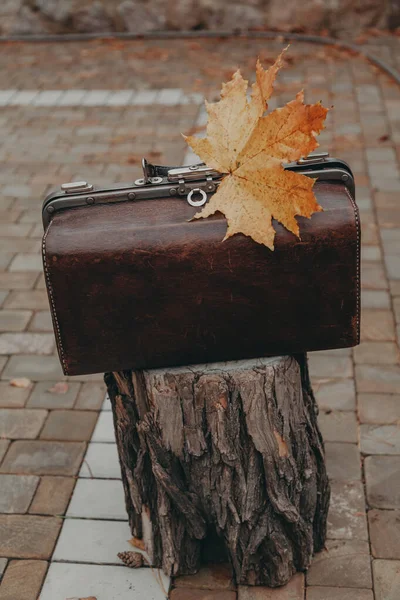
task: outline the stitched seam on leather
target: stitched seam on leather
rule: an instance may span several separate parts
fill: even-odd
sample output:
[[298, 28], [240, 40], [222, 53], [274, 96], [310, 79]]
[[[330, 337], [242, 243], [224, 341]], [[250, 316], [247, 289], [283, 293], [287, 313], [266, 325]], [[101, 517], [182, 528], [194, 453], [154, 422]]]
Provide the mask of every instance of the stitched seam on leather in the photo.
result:
[[359, 342], [360, 334], [360, 321], [361, 301], [361, 297], [360, 266], [360, 255], [361, 227], [358, 209], [354, 199], [350, 193], [347, 187], [345, 187], [346, 194], [347, 194], [350, 200], [354, 210], [355, 219], [357, 234], [357, 248], [356, 252], [357, 264], [356, 274], [357, 280], [357, 336]]
[[61, 332], [59, 323], [56, 311], [54, 295], [53, 289], [50, 277], [50, 272], [47, 261], [46, 254], [46, 242], [47, 236], [50, 230], [53, 221], [51, 221], [43, 237], [42, 245], [42, 249], [44, 269], [52, 313], [55, 326], [55, 332], [57, 344], [60, 352], [60, 357], [64, 370], [65, 374], [68, 375], [68, 369], [65, 358], [65, 354], [62, 342], [61, 336]]

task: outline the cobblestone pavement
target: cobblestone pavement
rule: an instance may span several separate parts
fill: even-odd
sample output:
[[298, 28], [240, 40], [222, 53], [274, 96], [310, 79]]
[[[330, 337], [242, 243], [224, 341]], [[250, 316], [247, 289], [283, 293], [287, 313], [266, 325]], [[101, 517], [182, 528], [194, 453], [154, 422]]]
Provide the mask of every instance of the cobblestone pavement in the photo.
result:
[[[163, 599], [171, 583], [148, 569], [133, 570], [120, 566], [116, 554], [126, 548], [129, 537], [110, 413], [101, 376], [69, 378], [65, 387], [56, 355], [43, 280], [40, 253], [40, 208], [42, 197], [51, 186], [74, 178], [106, 183], [133, 180], [138, 174], [141, 155], [160, 162], [180, 165], [186, 154], [180, 132], [199, 131], [204, 120], [199, 103], [200, 97], [214, 98], [220, 84], [238, 64], [250, 75], [257, 54], [268, 64], [282, 46], [279, 42], [194, 40], [186, 42], [101, 42], [58, 44], [2, 44], [0, 56], [0, 337], [0, 532], [0, 600], [53, 600], [94, 596], [99, 600]], [[274, 105], [287, 101], [304, 85], [308, 98], [333, 106], [320, 146], [349, 161], [355, 173], [363, 231], [362, 252], [362, 343], [357, 349], [312, 354], [310, 361], [332, 485], [332, 497], [326, 550], [317, 556], [307, 574], [297, 574], [285, 589], [234, 588], [228, 567], [204, 568], [198, 575], [175, 580], [170, 596], [174, 600], [381, 600], [398, 600], [400, 593], [400, 373], [398, 340], [400, 317], [400, 89], [361, 58], [318, 46], [295, 44], [290, 51], [290, 68], [281, 73]], [[372, 50], [395, 66], [400, 56], [400, 40], [382, 36], [369, 42]], [[27, 388], [12, 387], [9, 380], [24, 377], [32, 381]]]

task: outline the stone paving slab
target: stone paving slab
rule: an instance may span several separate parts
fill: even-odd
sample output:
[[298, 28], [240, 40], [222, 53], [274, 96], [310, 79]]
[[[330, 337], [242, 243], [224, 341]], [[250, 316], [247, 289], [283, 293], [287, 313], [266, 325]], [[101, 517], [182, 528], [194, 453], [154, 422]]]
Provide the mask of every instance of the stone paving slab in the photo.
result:
[[161, 573], [157, 572], [157, 576], [149, 569], [133, 569], [103, 565], [68, 564], [53, 562], [50, 567], [48, 575], [39, 600], [54, 600], [58, 598], [85, 597], [93, 596], [98, 600], [145, 600], [165, 600], [165, 592], [169, 586], [167, 578]]
[[1, 492], [0, 497], [0, 513], [10, 514], [11, 513], [23, 513], [27, 512], [38, 485], [39, 481], [39, 478], [35, 476], [11, 475], [2, 474], [0, 477], [0, 488]]
[[66, 519], [52, 559], [58, 561], [79, 562], [101, 564], [120, 564], [117, 554], [124, 551], [131, 550], [132, 546], [129, 545], [128, 541], [131, 537], [128, 523], [124, 521], [77, 519]]
[[366, 481], [366, 491], [368, 504], [372, 507], [376, 508], [393, 509], [400, 508], [400, 480], [399, 476], [400, 470], [400, 456], [368, 456], [364, 462]]
[[29, 509], [29, 513], [43, 515], [63, 515], [67, 509], [75, 484], [75, 479], [71, 477], [49, 476], [42, 476], [35, 495]]
[[63, 521], [59, 518], [28, 515], [0, 515], [0, 557], [17, 558], [50, 559]]
[[390, 559], [400, 559], [400, 511], [386, 511], [373, 509], [369, 511], [368, 515], [372, 555], [377, 558]]
[[0, 468], [0, 472], [5, 473], [48, 475], [67, 475], [72, 476], [76, 474], [79, 470], [85, 449], [85, 442], [38, 441], [40, 440], [25, 441], [19, 440], [13, 442], [10, 446]]
[[12, 560], [8, 566], [0, 590], [0, 596], [1, 600], [19, 600], [23, 598], [25, 600], [37, 600], [39, 596], [40, 592], [48, 566], [48, 562], [41, 560]]
[[375, 596], [376, 600], [397, 600], [400, 587], [400, 561], [375, 560], [373, 563], [373, 569], [375, 585]]
[[363, 541], [346, 541], [328, 540], [326, 544], [326, 549], [315, 556], [313, 563], [307, 573], [307, 585], [314, 586], [348, 587], [353, 588], [372, 588], [371, 565], [368, 543]]

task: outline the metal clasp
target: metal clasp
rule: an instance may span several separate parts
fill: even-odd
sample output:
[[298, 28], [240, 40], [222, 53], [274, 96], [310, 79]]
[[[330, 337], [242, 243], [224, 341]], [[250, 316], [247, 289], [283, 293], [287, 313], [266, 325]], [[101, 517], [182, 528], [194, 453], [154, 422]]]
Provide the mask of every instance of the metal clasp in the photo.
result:
[[322, 162], [327, 158], [329, 157], [329, 153], [327, 152], [320, 152], [318, 153], [312, 153], [305, 157], [304, 158], [300, 158], [296, 163], [300, 165], [305, 164], [310, 164]]
[[[188, 194], [187, 196], [187, 200], [190, 205], [194, 207], [197, 207], [202, 206], [206, 203], [207, 199], [207, 194], [200, 188], [193, 188]], [[195, 193], [201, 195], [201, 199], [196, 201], [197, 200], [192, 200], [192, 198]]]

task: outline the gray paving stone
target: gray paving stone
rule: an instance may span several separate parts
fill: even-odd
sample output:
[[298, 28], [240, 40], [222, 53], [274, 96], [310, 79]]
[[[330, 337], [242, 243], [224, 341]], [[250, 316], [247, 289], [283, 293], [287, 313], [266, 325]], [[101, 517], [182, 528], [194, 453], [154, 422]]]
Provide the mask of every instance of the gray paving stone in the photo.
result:
[[63, 90], [47, 90], [39, 92], [39, 93], [34, 100], [33, 103], [34, 106], [53, 106], [57, 104], [64, 92]]
[[[5, 307], [9, 309], [22, 309], [35, 310], [48, 309], [49, 304], [46, 290], [30, 290], [28, 291], [12, 291], [7, 298], [4, 304]], [[12, 275], [17, 275], [17, 273], [13, 273]], [[22, 275], [19, 272], [18, 275]]]
[[0, 255], [0, 269], [2, 270], [6, 270], [15, 254], [11, 252], [1, 252]]
[[[66, 519], [53, 556], [53, 560], [58, 561], [75, 561], [102, 564], [121, 564], [116, 553], [133, 548], [128, 542], [131, 537], [130, 528], [126, 521], [79, 519]], [[79, 538], [79, 544], [76, 543]]]
[[33, 439], [39, 434], [47, 415], [47, 411], [41, 410], [19, 409], [0, 409], [0, 438], [13, 439]]
[[110, 479], [121, 479], [121, 470], [118, 457], [118, 453], [116, 444], [108, 443], [90, 443], [79, 474], [79, 477], [85, 478]]
[[101, 600], [105, 590], [107, 590], [107, 596], [104, 596], [104, 600], [165, 600], [165, 593], [162, 588], [168, 592], [170, 579], [160, 572], [163, 585], [161, 586], [150, 569], [145, 568], [139, 569], [132, 569], [120, 566], [118, 568], [114, 566], [70, 563], [66, 564], [52, 562], [40, 596], [40, 600], [55, 600], [69, 598], [78, 598], [82, 596], [82, 589], [85, 594]]
[[361, 265], [361, 276], [362, 288], [371, 289], [388, 289], [388, 284], [383, 266], [379, 263], [375, 262], [363, 262]]
[[95, 430], [92, 437], [92, 442], [97, 442], [108, 443], [110, 442], [115, 443], [115, 437], [113, 420], [113, 416], [111, 412], [102, 411], [98, 419]]
[[361, 479], [361, 460], [357, 444], [334, 442], [326, 442], [325, 447], [326, 461], [329, 478], [338, 481], [357, 481]]
[[111, 93], [106, 102], [107, 106], [125, 106], [129, 105], [134, 93], [132, 90], [118, 90], [120, 91], [115, 91]]
[[368, 541], [368, 535], [365, 500], [363, 484], [359, 481], [346, 482], [340, 481], [333, 481], [331, 484], [331, 498], [328, 519], [328, 538], [333, 539], [363, 540]]
[[37, 278], [37, 274], [33, 273], [28, 273], [16, 272], [12, 273], [8, 272], [0, 273], [0, 288], [8, 290], [28, 290], [32, 289], [34, 285]]
[[83, 478], [78, 480], [67, 512], [67, 517], [75, 517], [93, 519], [122, 520], [124, 521], [128, 519], [125, 506], [125, 499], [122, 481], [118, 480]]
[[310, 353], [309, 362], [310, 374], [312, 378], [347, 378], [352, 376], [353, 372], [351, 358], [331, 355], [324, 355], [317, 353]]
[[360, 428], [360, 443], [361, 451], [365, 454], [395, 454], [400, 455], [400, 429], [398, 425], [377, 425], [363, 424]]
[[74, 408], [81, 410], [99, 410], [101, 409], [106, 391], [105, 388], [105, 384], [102, 382], [97, 382], [89, 382], [83, 383], [79, 393], [77, 401]]
[[[196, 93], [189, 93], [187, 94], [182, 94], [181, 98], [180, 99], [180, 104], [192, 104], [201, 105], [204, 101], [204, 97], [202, 94]], [[268, 106], [271, 106], [270, 102]]]
[[82, 106], [102, 106], [106, 104], [107, 99], [110, 95], [110, 90], [89, 90], [85, 96], [82, 101]]
[[334, 411], [325, 412], [321, 411], [319, 415], [318, 420], [322, 435], [325, 441], [334, 442], [346, 442], [355, 443], [358, 441], [357, 430], [357, 423], [355, 415], [353, 412]]
[[39, 311], [35, 313], [35, 314], [29, 326], [29, 330], [32, 331], [46, 332], [53, 331], [52, 319], [51, 318], [50, 311]]
[[6, 355], [15, 354], [26, 354], [47, 355], [52, 354], [55, 348], [55, 342], [54, 335], [50, 333], [43, 333], [19, 332], [17, 333], [0, 333], [0, 354]]
[[0, 306], [2, 306], [9, 293], [8, 290], [0, 290]]
[[12, 386], [7, 382], [0, 382], [0, 408], [23, 408], [25, 405], [30, 393], [32, 389], [32, 384], [26, 388], [20, 388]]
[[0, 92], [0, 106], [5, 106], [9, 105], [11, 98], [17, 94], [17, 90], [3, 90], [1, 91]]
[[385, 254], [384, 258], [389, 279], [400, 279], [400, 256], [395, 255], [391, 255]]
[[400, 508], [400, 456], [368, 456], [364, 462], [366, 485], [367, 501], [370, 507], [386, 509], [396, 509]]
[[[19, 198], [30, 198], [32, 194], [32, 191], [30, 186], [22, 184], [12, 184], [4, 186], [2, 190], [2, 195], [7, 196]], [[32, 224], [17, 224], [19, 225], [4, 224], [1, 231], [4, 237], [23, 237], [29, 233], [32, 228]]]
[[382, 365], [378, 366], [368, 365], [360, 365], [356, 367], [356, 386], [358, 392], [397, 394], [400, 388], [400, 366], [396, 365]]
[[142, 106], [150, 105], [154, 103], [160, 90], [140, 90], [135, 93], [130, 102], [131, 106], [137, 106], [144, 105]]
[[395, 341], [394, 321], [392, 312], [388, 310], [378, 310], [363, 309], [361, 316], [361, 341]]
[[57, 381], [44, 381], [36, 384], [27, 403], [27, 407], [32, 408], [61, 409], [69, 409], [73, 407], [81, 385], [77, 382], [69, 382], [67, 385], [68, 387], [65, 393], [57, 392]]
[[354, 348], [354, 354], [355, 362], [359, 364], [370, 364], [374, 365], [379, 364], [398, 364], [400, 361], [400, 355], [399, 350], [395, 342], [374, 342], [363, 342], [358, 346]]
[[88, 90], [74, 90], [66, 90], [59, 99], [57, 103], [58, 106], [77, 106], [81, 105], [86, 94]]
[[314, 587], [307, 587], [307, 592], [306, 596], [307, 600], [374, 600], [374, 598], [372, 590], [337, 587], [313, 586]]
[[161, 90], [157, 97], [155, 103], [169, 106], [173, 106], [179, 104], [183, 94], [181, 89], [165, 89], [167, 88]]
[[7, 564], [7, 559], [5, 558], [0, 558], [0, 582], [5, 571]]
[[8, 357], [4, 356], [0, 356], [0, 372], [1, 374], [5, 366], [8, 361]]
[[371, 569], [368, 543], [363, 541], [347, 541], [327, 540], [326, 545], [326, 549], [316, 555], [307, 573], [307, 585], [358, 588], [372, 588]]
[[85, 450], [85, 442], [65, 442], [53, 441], [33, 440], [31, 441], [14, 441], [9, 448], [1, 466], [0, 472], [5, 473], [44, 475], [61, 475], [72, 476], [77, 474], [81, 464]]
[[25, 513], [28, 509], [39, 482], [39, 477], [27, 475], [14, 475], [2, 474], [0, 477], [0, 487], [1, 491], [0, 498], [0, 513]]
[[352, 379], [326, 380], [319, 380], [313, 381], [313, 386], [318, 405], [323, 410], [355, 410], [355, 393], [354, 382]]
[[5, 455], [8, 448], [10, 444], [10, 441], [8, 440], [2, 439], [4, 440], [0, 440], [0, 463]]
[[14, 94], [9, 101], [9, 105], [14, 106], [30, 106], [38, 94], [38, 90], [21, 90]]
[[11, 379], [25, 377], [34, 381], [63, 380], [65, 379], [60, 366], [58, 358], [53, 356], [18, 355], [20, 356], [12, 356], [8, 362], [6, 367], [2, 374], [2, 379]]
[[375, 600], [398, 600], [400, 593], [400, 561], [374, 560], [373, 563], [374, 585], [375, 595]]
[[398, 422], [399, 418], [400, 395], [378, 394], [371, 394], [363, 393], [358, 395], [358, 414], [361, 423], [380, 424], [394, 424]]
[[26, 327], [30, 320], [32, 315], [32, 311], [22, 310], [5, 310], [0, 310], [0, 332], [8, 332], [23, 331]]
[[394, 255], [400, 253], [400, 228], [392, 228], [388, 229], [382, 228], [380, 232], [381, 233], [382, 241], [384, 248], [385, 253], [389, 255]]
[[378, 246], [362, 246], [361, 251], [361, 260], [364, 261], [380, 261], [382, 256], [380, 247]]
[[24, 272], [29, 271], [40, 272], [43, 270], [43, 266], [42, 257], [36, 254], [20, 253], [22, 254], [17, 254], [10, 264], [9, 271], [14, 272], [20, 271]]
[[377, 558], [390, 559], [400, 559], [400, 511], [377, 510], [369, 510], [368, 516], [372, 555]]

